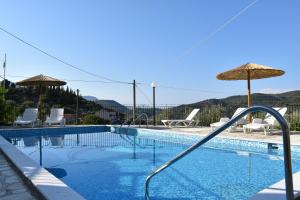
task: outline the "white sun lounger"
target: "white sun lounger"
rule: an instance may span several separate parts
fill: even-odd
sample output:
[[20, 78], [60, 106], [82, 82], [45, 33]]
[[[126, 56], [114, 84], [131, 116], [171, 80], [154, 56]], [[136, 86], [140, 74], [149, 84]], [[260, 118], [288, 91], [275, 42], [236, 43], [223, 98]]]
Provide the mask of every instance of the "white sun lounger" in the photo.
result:
[[[247, 124], [243, 126], [244, 132], [245, 133], [251, 132], [254, 130], [263, 130], [265, 135], [267, 135], [267, 133], [272, 133], [273, 130], [275, 125], [276, 125], [277, 121], [273, 116], [268, 113], [266, 115], [264, 120], [256, 118], [257, 119], [253, 119], [252, 123]], [[283, 107], [281, 108], [275, 107], [277, 108], [272, 108], [278, 111], [283, 117], [287, 111], [287, 107]]]
[[[222, 126], [226, 124], [230, 119], [227, 117], [223, 117], [225, 118], [221, 118], [219, 122], [217, 122], [210, 124], [210, 126], [212, 129], [213, 130]], [[245, 116], [237, 122], [236, 122], [234, 126], [232, 126], [227, 130], [230, 132], [235, 129], [238, 125], [243, 125], [247, 123], [247, 115]], [[235, 112], [231, 118], [231, 119], [235, 117], [246, 109], [247, 108], [238, 108]]]
[[45, 124], [50, 126], [53, 125], [58, 124], [62, 126], [66, 125], [65, 124], [64, 112], [64, 108], [52, 108], [50, 112], [50, 116], [48, 116], [45, 122]]
[[37, 119], [38, 109], [36, 108], [26, 108], [23, 114], [23, 116], [19, 116], [13, 124], [14, 126], [21, 125], [21, 126], [24, 125], [29, 125], [33, 127], [37, 124], [38, 120]]
[[200, 109], [193, 109], [193, 110], [188, 116], [185, 120], [161, 120], [161, 121], [165, 126], [169, 127], [173, 127], [177, 126], [181, 124], [185, 127], [189, 127], [193, 125], [195, 121], [193, 120], [195, 116], [196, 116]]

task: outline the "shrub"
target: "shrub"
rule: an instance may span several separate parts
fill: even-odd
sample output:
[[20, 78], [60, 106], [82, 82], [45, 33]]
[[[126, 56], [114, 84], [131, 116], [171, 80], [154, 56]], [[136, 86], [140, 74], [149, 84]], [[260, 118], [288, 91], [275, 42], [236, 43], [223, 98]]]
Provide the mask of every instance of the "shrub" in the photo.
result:
[[107, 124], [108, 122], [108, 121], [101, 118], [93, 114], [89, 114], [84, 116], [83, 116], [81, 120], [82, 120], [81, 124], [87, 124], [85, 125], [90, 124], [88, 125], [95, 124]]
[[22, 112], [23, 108], [22, 106], [18, 106], [14, 101], [8, 100], [7, 100], [5, 104], [5, 124], [10, 124], [14, 122], [18, 115], [19, 116]]

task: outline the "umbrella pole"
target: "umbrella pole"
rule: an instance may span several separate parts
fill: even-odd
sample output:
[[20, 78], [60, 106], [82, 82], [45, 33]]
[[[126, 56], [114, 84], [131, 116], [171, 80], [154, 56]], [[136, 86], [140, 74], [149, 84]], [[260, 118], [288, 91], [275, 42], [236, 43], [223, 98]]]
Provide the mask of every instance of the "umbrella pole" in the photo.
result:
[[[250, 75], [250, 71], [247, 71], [247, 78], [248, 92], [248, 108], [252, 107], [251, 106], [251, 88], [250, 77], [251, 79]], [[249, 114], [248, 117], [248, 121], [251, 122], [252, 121], [251, 118], [251, 114]]]
[[38, 107], [38, 120], [41, 120], [41, 109], [40, 109], [42, 105], [41, 106], [42, 102], [41, 104], [42, 98], [42, 88], [40, 87], [42, 87], [40, 83], [39, 85], [39, 92]]
[[251, 91], [250, 76], [250, 71], [248, 71], [247, 78], [248, 76], [247, 80], [248, 84], [248, 108], [252, 107], [251, 106]]

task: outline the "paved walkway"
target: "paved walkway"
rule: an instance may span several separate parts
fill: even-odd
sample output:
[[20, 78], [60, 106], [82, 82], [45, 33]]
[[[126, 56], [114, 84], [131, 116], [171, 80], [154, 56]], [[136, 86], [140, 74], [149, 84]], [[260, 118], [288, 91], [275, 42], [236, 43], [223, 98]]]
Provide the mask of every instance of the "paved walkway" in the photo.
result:
[[[226, 131], [225, 131], [218, 136], [222, 137], [235, 139], [248, 140], [252, 140], [265, 142], [276, 143], [282, 143], [282, 136], [280, 131], [278, 130], [274, 131], [272, 135], [266, 135], [265, 136], [263, 132], [255, 132], [244, 134], [242, 128], [240, 128], [234, 132], [230, 133]], [[210, 127], [184, 128], [167, 128], [162, 126], [158, 126], [154, 127], [153, 126], [149, 126], [150, 129], [167, 130], [167, 131], [178, 132], [183, 134], [188, 133], [198, 134], [204, 136], [208, 134], [212, 131]], [[294, 145], [300, 145], [300, 132], [291, 132], [290, 139], [291, 137], [291, 144]]]
[[0, 151], [0, 199], [3, 200], [34, 200], [38, 199], [32, 193], [29, 188], [14, 170], [11, 165], [6, 159], [2, 153]]

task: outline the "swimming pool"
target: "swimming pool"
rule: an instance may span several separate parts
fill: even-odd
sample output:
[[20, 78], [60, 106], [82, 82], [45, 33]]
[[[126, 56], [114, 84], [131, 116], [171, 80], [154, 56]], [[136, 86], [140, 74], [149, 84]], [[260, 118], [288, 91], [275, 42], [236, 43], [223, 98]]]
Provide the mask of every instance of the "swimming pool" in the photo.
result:
[[[150, 172], [182, 151], [200, 139], [200, 136], [134, 129], [110, 129], [110, 127], [85, 127], [77, 128], [28, 129], [22, 131], [16, 130], [1, 133], [22, 151], [44, 167], [84, 197], [91, 200], [102, 199], [144, 199], [144, 185], [146, 177]], [[150, 193], [151, 199], [178, 199], [182, 200], [195, 199], [207, 199], [211, 200], [220, 199], [235, 199], [240, 200], [249, 198], [262, 189], [284, 178], [282, 150], [280, 145], [275, 149], [266, 143], [254, 142], [216, 138], [203, 147], [193, 152], [154, 178], [150, 185]], [[293, 172], [300, 171], [299, 147], [293, 147]], [[41, 141], [42, 148], [38, 148]]]

